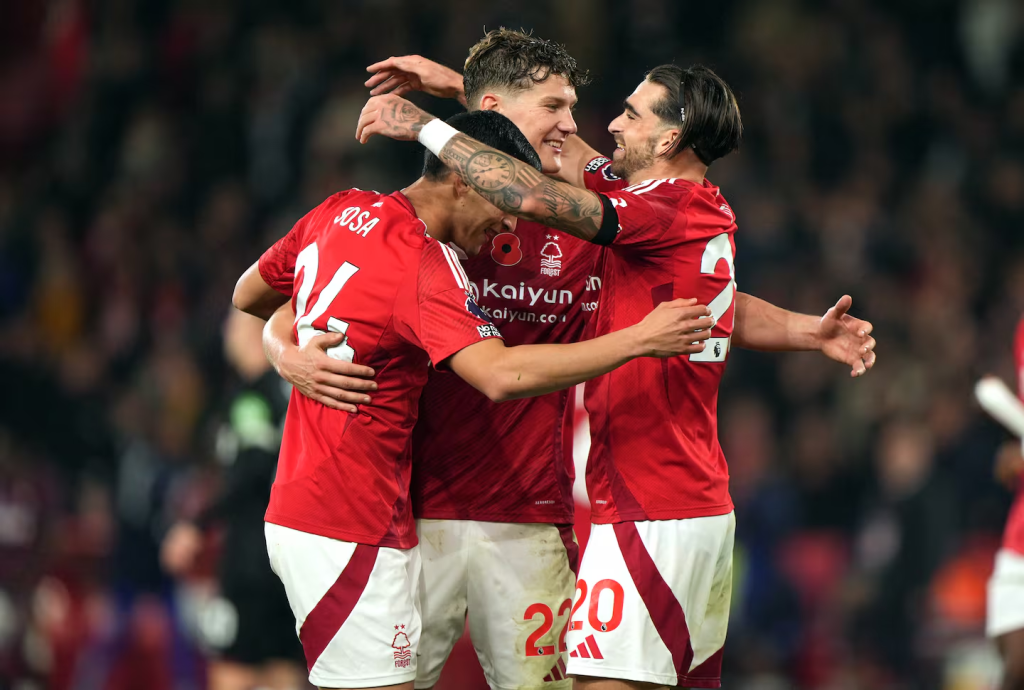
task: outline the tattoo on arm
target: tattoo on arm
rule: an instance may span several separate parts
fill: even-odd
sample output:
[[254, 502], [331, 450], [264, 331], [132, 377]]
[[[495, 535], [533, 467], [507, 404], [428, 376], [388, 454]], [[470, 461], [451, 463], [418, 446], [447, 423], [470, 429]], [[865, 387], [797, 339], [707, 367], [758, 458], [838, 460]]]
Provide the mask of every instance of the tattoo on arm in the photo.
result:
[[407, 125], [412, 122], [409, 128], [418, 135], [423, 126], [435, 118], [431, 115], [421, 110], [409, 102], [402, 100], [383, 111], [381, 119], [395, 131], [405, 131], [405, 127], [396, 129], [396, 125]]
[[510, 214], [567, 232], [588, 241], [596, 236], [602, 224], [603, 207], [598, 194], [550, 178], [511, 156], [486, 146], [463, 134], [458, 134], [447, 143], [440, 153], [441, 160], [452, 169], [473, 189], [497, 207]]

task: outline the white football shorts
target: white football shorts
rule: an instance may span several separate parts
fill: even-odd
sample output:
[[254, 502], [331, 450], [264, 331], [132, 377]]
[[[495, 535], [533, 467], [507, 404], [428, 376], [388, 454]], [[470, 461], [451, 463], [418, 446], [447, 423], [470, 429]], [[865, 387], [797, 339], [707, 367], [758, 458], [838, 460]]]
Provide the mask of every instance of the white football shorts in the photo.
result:
[[535, 523], [508, 523], [421, 519], [417, 521], [422, 561], [420, 595], [423, 629], [415, 688], [428, 688], [437, 683], [447, 657], [462, 634], [468, 614], [471, 638], [489, 686], [500, 690], [519, 688], [571, 689], [571, 681], [566, 677], [565, 633], [579, 552], [570, 527]]
[[419, 547], [404, 550], [345, 542], [265, 522], [265, 532], [271, 567], [283, 582], [289, 604], [296, 620], [296, 630], [304, 650], [311, 684], [318, 687], [339, 688], [359, 688], [400, 684], [414, 680], [421, 622], [416, 591], [420, 573]]
[[579, 574], [567, 638], [569, 652], [568, 671], [572, 675], [629, 680], [690, 688], [720, 688], [721, 666], [731, 600], [735, 515], [731, 514], [687, 519], [593, 525]]
[[1024, 556], [1010, 549], [1002, 548], [996, 554], [994, 571], [988, 583], [986, 634], [993, 638], [1018, 630], [1024, 629]]

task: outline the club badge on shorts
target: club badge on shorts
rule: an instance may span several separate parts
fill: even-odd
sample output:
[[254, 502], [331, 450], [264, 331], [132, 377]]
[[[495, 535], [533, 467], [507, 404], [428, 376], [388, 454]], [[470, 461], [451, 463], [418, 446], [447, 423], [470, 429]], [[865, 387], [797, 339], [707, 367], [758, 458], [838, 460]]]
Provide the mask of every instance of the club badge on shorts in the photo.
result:
[[394, 650], [395, 668], [408, 668], [411, 664], [411, 654], [410, 650], [411, 644], [404, 630], [405, 624], [394, 626], [396, 633], [391, 646]]

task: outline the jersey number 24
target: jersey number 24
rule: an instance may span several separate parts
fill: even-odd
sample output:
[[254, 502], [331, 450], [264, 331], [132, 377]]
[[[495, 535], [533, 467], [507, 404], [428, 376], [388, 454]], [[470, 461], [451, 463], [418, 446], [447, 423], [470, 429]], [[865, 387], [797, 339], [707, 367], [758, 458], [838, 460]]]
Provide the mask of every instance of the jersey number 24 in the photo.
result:
[[326, 286], [321, 289], [313, 304], [308, 303], [316, 282], [319, 266], [319, 252], [316, 243], [312, 243], [297, 254], [295, 272], [304, 271], [296, 299], [296, 319], [295, 324], [299, 347], [304, 346], [312, 337], [329, 332], [346, 334], [345, 339], [338, 345], [327, 349], [326, 353], [332, 358], [352, 362], [356, 353], [348, 343], [347, 331], [349, 323], [330, 316], [326, 322], [327, 332], [313, 328], [313, 322], [320, 318], [337, 297], [347, 282], [360, 268], [346, 261], [338, 269]]

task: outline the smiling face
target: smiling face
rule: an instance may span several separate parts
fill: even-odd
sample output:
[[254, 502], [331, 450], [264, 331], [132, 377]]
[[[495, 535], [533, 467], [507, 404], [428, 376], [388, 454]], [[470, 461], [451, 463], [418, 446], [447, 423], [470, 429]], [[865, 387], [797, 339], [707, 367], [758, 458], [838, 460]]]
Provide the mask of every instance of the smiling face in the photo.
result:
[[485, 93], [479, 105], [482, 110], [494, 110], [508, 117], [523, 133], [540, 156], [544, 173], [551, 174], [558, 173], [561, 168], [561, 148], [567, 138], [578, 130], [572, 113], [577, 101], [575, 90], [566, 78], [560, 75], [552, 75], [540, 83], [535, 83], [524, 89], [503, 93]]
[[612, 172], [622, 178], [629, 180], [638, 172], [651, 167], [658, 156], [670, 147], [679, 130], [671, 128], [651, 109], [657, 102], [665, 97], [666, 91], [663, 86], [644, 80], [624, 103], [622, 114], [610, 123], [608, 129], [615, 139], [616, 148], [613, 154]]

